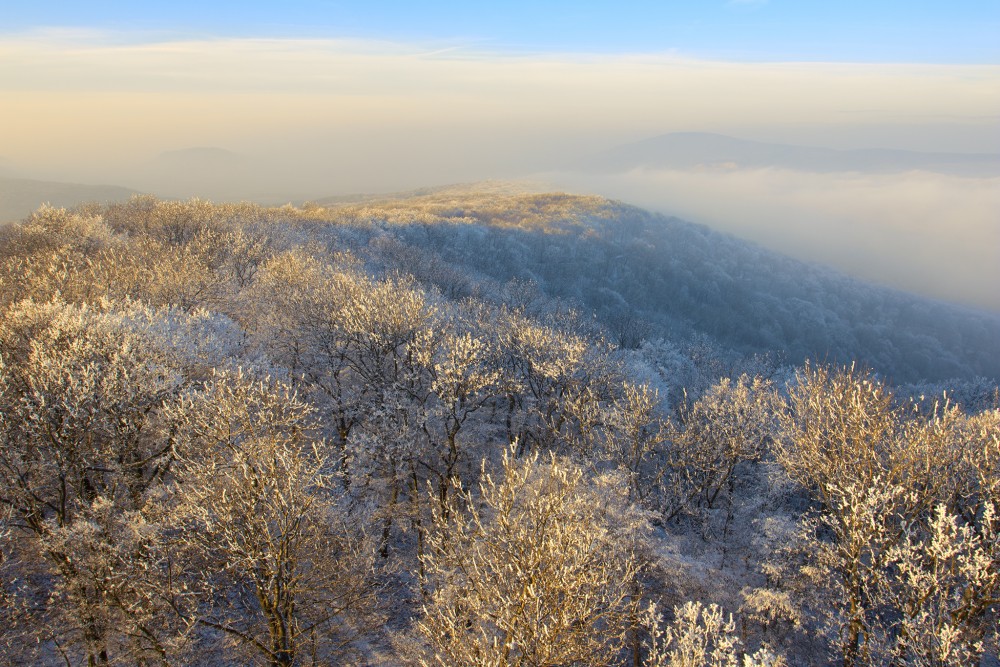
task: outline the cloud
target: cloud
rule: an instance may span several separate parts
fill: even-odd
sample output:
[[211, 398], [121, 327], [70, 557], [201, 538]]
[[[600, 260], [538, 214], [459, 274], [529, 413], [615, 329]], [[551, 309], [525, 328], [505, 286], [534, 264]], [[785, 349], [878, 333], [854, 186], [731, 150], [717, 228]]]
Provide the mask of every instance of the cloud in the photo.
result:
[[587, 54], [506, 55], [466, 49], [459, 44], [406, 44], [366, 41], [303, 39], [226, 39], [142, 41], [128, 35], [48, 32], [6, 36], [0, 42], [0, 123], [19, 130], [5, 140], [5, 152], [14, 159], [56, 160], [99, 155], [121, 158], [192, 145], [220, 144], [241, 152], [288, 142], [353, 144], [358, 137], [395, 137], [412, 144], [424, 136], [519, 149], [537, 155], [540, 136], [545, 150], [576, 145], [581, 152], [668, 131], [694, 129], [727, 132], [734, 128], [820, 126], [840, 128], [864, 124], [929, 124], [942, 118], [986, 128], [1000, 109], [1000, 67], [807, 63], [737, 63], [699, 60], [664, 54], [603, 55]]

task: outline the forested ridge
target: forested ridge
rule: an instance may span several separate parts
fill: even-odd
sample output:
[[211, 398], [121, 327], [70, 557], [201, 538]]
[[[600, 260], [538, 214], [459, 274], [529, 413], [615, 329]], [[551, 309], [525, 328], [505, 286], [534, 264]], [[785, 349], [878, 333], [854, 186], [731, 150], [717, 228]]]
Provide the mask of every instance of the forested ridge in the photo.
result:
[[279, 207], [135, 199], [66, 210], [46, 207], [0, 231], [0, 657], [3, 664], [242, 665], [642, 665], [678, 667], [780, 665], [973, 665], [996, 658], [1000, 580], [1000, 407], [997, 394], [1000, 326], [996, 317], [864, 285], [699, 227], [594, 197], [493, 190], [438, 190], [403, 198]]
[[329, 212], [338, 229], [394, 242], [400, 248], [389, 260], [452, 296], [465, 296], [481, 288], [483, 277], [505, 283], [512, 279], [536, 283], [546, 295], [567, 299], [596, 314], [616, 343], [634, 346], [649, 338], [689, 339], [696, 334], [708, 335], [720, 348], [752, 354], [779, 353], [791, 364], [818, 357], [842, 363], [858, 360], [897, 382], [1000, 376], [1000, 316], [869, 285], [816, 265], [800, 262], [706, 227], [600, 198], [558, 194], [524, 195], [443, 190], [401, 200], [340, 205]]

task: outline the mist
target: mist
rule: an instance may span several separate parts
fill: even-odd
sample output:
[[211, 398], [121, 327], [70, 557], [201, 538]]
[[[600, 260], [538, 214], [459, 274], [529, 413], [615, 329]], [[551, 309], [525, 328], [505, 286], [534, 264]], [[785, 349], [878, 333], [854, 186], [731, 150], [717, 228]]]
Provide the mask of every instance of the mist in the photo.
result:
[[865, 280], [932, 297], [968, 304], [1000, 312], [1000, 230], [1000, 177], [964, 177], [917, 171], [897, 173], [820, 173], [770, 168], [748, 169], [635, 170], [613, 175], [554, 173], [547, 177], [566, 189], [596, 193], [722, 230], [796, 257], [823, 263]]
[[784, 169], [628, 169], [612, 175], [585, 174], [577, 167], [599, 152], [671, 131], [708, 131], [748, 138], [836, 148], [895, 148], [919, 151], [999, 152], [1000, 67], [988, 65], [738, 62], [697, 59], [677, 54], [500, 54], [456, 42], [411, 44], [354, 40], [298, 39], [153, 39], [147, 35], [47, 30], [6, 36], [0, 43], [0, 61], [17, 65], [0, 68], [0, 123], [12, 130], [3, 145], [3, 177], [120, 186], [168, 197], [252, 200], [272, 204], [362, 192], [387, 192], [450, 183], [535, 176], [564, 189], [599, 193], [722, 229], [799, 257], [827, 263], [862, 278], [916, 292], [1000, 311], [1000, 181], [995, 177], [913, 172], [885, 173], [821, 173]]

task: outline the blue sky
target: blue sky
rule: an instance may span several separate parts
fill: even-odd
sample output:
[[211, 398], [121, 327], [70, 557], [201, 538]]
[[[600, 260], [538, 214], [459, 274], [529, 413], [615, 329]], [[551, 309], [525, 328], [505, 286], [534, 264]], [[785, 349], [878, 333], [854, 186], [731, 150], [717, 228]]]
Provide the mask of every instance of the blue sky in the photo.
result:
[[143, 38], [272, 37], [354, 38], [427, 43], [498, 52], [656, 53], [735, 61], [806, 61], [993, 64], [1000, 60], [1000, 3], [995, 0], [884, 1], [870, 0], [672, 0], [617, 2], [570, 1], [432, 2], [306, 0], [197, 2], [189, 0], [166, 2], [109, 1], [103, 2], [0, 1], [0, 30], [8, 33], [55, 27], [109, 30]]

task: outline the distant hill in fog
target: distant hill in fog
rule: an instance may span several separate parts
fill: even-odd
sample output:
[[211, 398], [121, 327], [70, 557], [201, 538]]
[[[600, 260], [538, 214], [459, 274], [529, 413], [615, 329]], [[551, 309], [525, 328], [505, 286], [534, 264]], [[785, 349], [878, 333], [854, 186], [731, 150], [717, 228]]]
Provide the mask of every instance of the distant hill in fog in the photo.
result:
[[218, 147], [194, 147], [163, 152], [135, 168], [131, 179], [142, 188], [163, 196], [186, 198], [193, 196], [215, 199], [240, 198], [245, 196], [242, 191], [256, 168], [250, 159], [240, 154]]
[[0, 178], [0, 223], [18, 220], [25, 217], [45, 203], [58, 207], [71, 207], [81, 203], [93, 201], [102, 203], [127, 199], [139, 192], [128, 188], [106, 185], [92, 185], [9, 178]]
[[135, 165], [127, 174], [123, 174], [118, 180], [161, 197], [187, 199], [194, 197], [219, 201], [250, 201], [269, 204], [281, 204], [289, 201], [306, 199], [312, 196], [309, 188], [298, 184], [302, 170], [292, 173], [258, 156], [247, 155], [212, 145], [165, 151], [142, 163]]
[[980, 153], [939, 153], [884, 149], [843, 150], [751, 141], [713, 133], [685, 132], [667, 134], [613, 148], [584, 161], [581, 166], [585, 171], [620, 172], [636, 169], [665, 170], [684, 170], [698, 168], [731, 169], [777, 168], [824, 173], [850, 171], [873, 172], [889, 172], [919, 170], [958, 175], [1000, 176], [1000, 154]]

